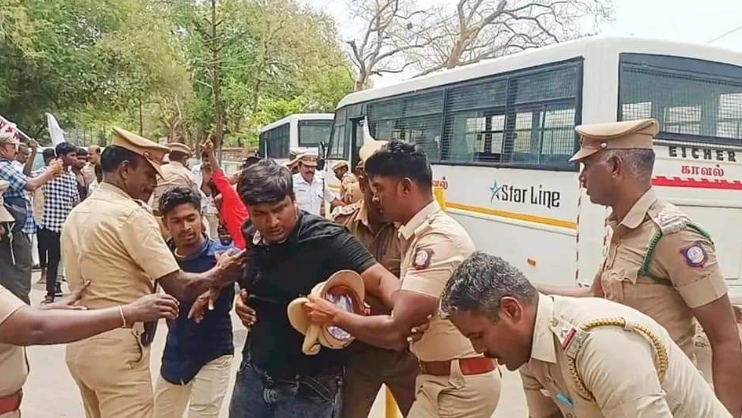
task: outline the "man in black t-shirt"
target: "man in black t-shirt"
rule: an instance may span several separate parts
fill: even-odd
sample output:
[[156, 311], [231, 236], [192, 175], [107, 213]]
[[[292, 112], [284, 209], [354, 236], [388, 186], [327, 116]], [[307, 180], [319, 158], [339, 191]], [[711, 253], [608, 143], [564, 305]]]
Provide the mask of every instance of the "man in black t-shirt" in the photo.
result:
[[247, 249], [247, 262], [241, 286], [249, 296], [246, 301], [256, 316], [243, 351], [243, 362], [238, 373], [230, 407], [230, 417], [338, 417], [341, 406], [342, 383], [346, 358], [344, 350], [322, 349], [317, 355], [307, 356], [302, 351], [303, 336], [290, 325], [286, 307], [295, 298], [309, 294], [315, 285], [326, 280], [335, 272], [347, 269], [360, 273], [367, 290], [391, 307], [393, 295], [399, 288], [399, 280], [380, 265], [359, 241], [344, 228], [320, 217], [299, 210], [293, 192], [292, 176], [289, 170], [269, 160], [264, 160], [247, 169], [238, 186], [238, 192], [249, 210], [251, 220], [244, 227]]

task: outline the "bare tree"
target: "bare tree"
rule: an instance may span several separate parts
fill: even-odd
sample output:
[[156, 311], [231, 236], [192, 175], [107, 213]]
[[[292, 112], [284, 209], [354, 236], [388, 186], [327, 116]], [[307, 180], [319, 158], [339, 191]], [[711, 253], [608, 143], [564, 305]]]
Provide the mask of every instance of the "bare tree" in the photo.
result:
[[358, 38], [346, 41], [350, 49], [349, 56], [357, 71], [355, 90], [362, 90], [370, 87], [370, 77], [386, 74], [402, 73], [409, 67], [418, 63], [414, 60], [405, 62], [401, 59], [404, 53], [425, 47], [429, 43], [431, 38], [420, 35], [429, 29], [427, 17], [431, 16], [425, 11], [412, 9], [414, 2], [410, 0], [358, 0], [352, 4], [357, 20], [362, 23], [363, 31]]
[[594, 30], [602, 21], [611, 19], [611, 0], [457, 0], [455, 9], [443, 8], [437, 10], [437, 23], [421, 35], [424, 39], [416, 42], [426, 44], [425, 48], [408, 51], [408, 60], [415, 62], [421, 76], [436, 71], [475, 63], [480, 61], [587, 35], [582, 28], [591, 23]]

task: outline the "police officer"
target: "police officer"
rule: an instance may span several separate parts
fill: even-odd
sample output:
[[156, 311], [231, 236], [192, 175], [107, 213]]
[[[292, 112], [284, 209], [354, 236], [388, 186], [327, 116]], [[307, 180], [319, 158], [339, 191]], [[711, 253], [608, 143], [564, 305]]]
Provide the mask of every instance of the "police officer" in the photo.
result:
[[324, 175], [316, 173], [317, 163], [317, 156], [310, 154], [303, 154], [297, 157], [296, 163], [298, 168], [298, 173], [293, 175], [294, 192], [299, 208], [314, 215], [320, 215], [325, 201], [329, 203], [333, 206], [342, 206], [345, 204], [328, 188]]
[[[349, 347], [349, 358], [346, 370], [343, 398], [343, 418], [367, 418], [382, 384], [390, 389], [403, 415], [407, 416], [415, 397], [415, 380], [419, 370], [416, 358], [407, 349], [397, 352], [371, 346], [357, 340]], [[357, 168], [359, 188], [362, 192], [362, 199], [353, 204], [337, 208], [333, 214], [333, 220], [347, 228], [371, 253], [377, 261], [396, 276], [400, 275], [401, 252], [398, 231], [394, 224], [385, 220], [377, 204], [373, 203], [373, 193], [370, 189], [367, 178], [363, 171], [363, 163], [375, 151], [386, 143], [386, 141], [367, 142], [359, 151], [360, 161]], [[371, 307], [372, 314], [391, 313], [380, 302], [367, 295], [366, 300]]]
[[611, 207], [613, 211], [608, 220], [612, 234], [607, 256], [589, 289], [540, 288], [541, 292], [575, 296], [599, 296], [627, 305], [651, 317], [667, 329], [671, 337], [690, 358], [695, 361], [694, 337], [697, 319], [711, 342], [713, 361], [713, 382], [718, 397], [735, 417], [742, 415], [742, 353], [727, 289], [716, 258], [714, 246], [709, 235], [675, 206], [657, 197], [651, 183], [655, 156], [651, 142], [660, 129], [655, 119], [642, 120], [579, 126], [575, 129], [582, 137], [581, 148], [570, 160], [584, 164], [579, 178], [592, 202]]
[[347, 161], [339, 161], [333, 165], [333, 171], [337, 179], [341, 181], [340, 190], [340, 199], [347, 204], [352, 204], [358, 202], [363, 197], [359, 185], [359, 180], [356, 175], [351, 172]]
[[662, 326], [651, 318], [629, 307], [597, 298], [583, 299], [539, 294], [521, 272], [500, 258], [477, 252], [459, 266], [443, 293], [441, 309], [464, 335], [468, 336], [476, 350], [503, 363], [510, 370], [520, 369], [531, 418], [560, 417], [621, 417], [730, 418], [730, 414], [716, 397], [710, 387]]
[[159, 202], [160, 198], [165, 191], [177, 186], [183, 186], [193, 188], [198, 188], [198, 180], [195, 174], [186, 167], [187, 161], [190, 157], [192, 153], [190, 147], [181, 143], [171, 143], [166, 146], [169, 148], [168, 158], [170, 163], [161, 166], [162, 178], [158, 179], [157, 186], [154, 191], [152, 201], [155, 216], [162, 216], [159, 212]]
[[[21, 389], [26, 380], [29, 371], [24, 346], [32, 345], [65, 343], [89, 337], [121, 326], [125, 318], [131, 321], [150, 321], [162, 318], [174, 319], [178, 312], [177, 300], [168, 295], [150, 295], [131, 304], [102, 310], [84, 311], [75, 305], [84, 289], [84, 285], [68, 298], [45, 306], [43, 310], [30, 307], [0, 284], [0, 377], [0, 418], [19, 418], [22, 395]], [[8, 239], [6, 235], [8, 224], [14, 222], [13, 216], [4, 208], [2, 194], [9, 184], [0, 180], [0, 240]]]
[[[369, 177], [375, 200], [388, 221], [400, 223], [399, 236], [402, 248], [400, 290], [396, 292], [391, 315], [361, 316], [342, 310], [324, 300], [310, 296], [310, 317], [314, 322], [337, 325], [365, 343], [380, 347], [401, 350], [409, 347], [419, 361], [420, 373], [417, 379], [417, 395], [408, 416], [415, 418], [444, 417], [490, 418], [499, 400], [500, 378], [495, 362], [475, 352], [470, 342], [455, 329], [451, 322], [438, 316], [439, 296], [454, 271], [464, 259], [474, 252], [473, 242], [464, 229], [443, 211], [433, 197], [431, 167], [424, 153], [411, 144], [393, 140], [368, 158], [364, 165], [365, 172]], [[408, 344], [411, 328], [426, 322], [428, 317], [432, 317], [429, 328], [421, 340]]]
[[[91, 196], [73, 209], [64, 226], [62, 234], [62, 252], [70, 286], [74, 290], [88, 280], [91, 284], [80, 300], [80, 304], [91, 309], [101, 309], [128, 303], [142, 296], [153, 293], [157, 284], [179, 300], [189, 301], [212, 288], [221, 288], [233, 281], [241, 266], [241, 254], [223, 256], [212, 270], [198, 274], [183, 272], [161, 236], [157, 222], [145, 204], [156, 185], [162, 159], [169, 149], [125, 130], [114, 127], [113, 143], [101, 155], [103, 182]], [[81, 390], [87, 418], [151, 417], [153, 412], [153, 396], [149, 348], [156, 324], [146, 324], [126, 317], [123, 326], [95, 337], [68, 345], [66, 360], [72, 375]]]

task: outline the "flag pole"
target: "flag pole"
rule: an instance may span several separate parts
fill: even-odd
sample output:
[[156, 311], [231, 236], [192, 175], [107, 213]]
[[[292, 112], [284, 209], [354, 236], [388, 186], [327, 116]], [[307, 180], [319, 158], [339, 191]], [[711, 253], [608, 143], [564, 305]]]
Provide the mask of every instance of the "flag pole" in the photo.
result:
[[0, 116], [0, 122], [1, 122], [14, 125], [14, 130], [19, 133], [19, 134], [29, 142], [33, 139], [26, 134], [14, 124], [1, 115]]

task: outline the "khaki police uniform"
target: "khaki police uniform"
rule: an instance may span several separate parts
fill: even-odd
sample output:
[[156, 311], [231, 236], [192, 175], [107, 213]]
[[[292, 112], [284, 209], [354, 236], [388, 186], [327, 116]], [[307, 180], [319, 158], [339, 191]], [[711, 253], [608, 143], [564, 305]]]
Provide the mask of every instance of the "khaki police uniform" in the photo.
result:
[[[415, 380], [419, 370], [417, 359], [407, 350], [399, 352], [371, 346], [356, 340], [349, 348], [349, 356], [344, 383], [342, 417], [347, 418], [367, 418], [382, 384], [386, 385], [391, 391], [402, 413], [406, 415], [409, 411], [415, 398]], [[336, 208], [332, 216], [332, 220], [346, 227], [371, 253], [379, 263], [396, 276], [400, 275], [401, 251], [397, 228], [392, 223], [384, 223], [377, 232], [371, 229], [366, 206], [362, 200], [353, 204]], [[366, 294], [366, 301], [371, 305], [373, 314], [389, 314], [389, 310]]]
[[[29, 371], [25, 349], [21, 347], [0, 343], [0, 418], [20, 418], [20, 410], [19, 410], [22, 394], [21, 390], [27, 378]], [[14, 313], [19, 309], [27, 305], [19, 299], [3, 286], [0, 286], [0, 327]], [[2, 207], [2, 202], [0, 202], [0, 207]]]
[[654, 418], [663, 417], [686, 418], [727, 418], [731, 416], [688, 358], [673, 341], [665, 329], [651, 318], [631, 308], [598, 298], [576, 298], [540, 295], [533, 335], [531, 357], [528, 363], [520, 368], [521, 375], [531, 418], [552, 417], [559, 413], [566, 418], [588, 417], [593, 418]]
[[347, 168], [349, 171], [344, 174], [341, 179], [340, 190], [340, 198], [344, 203], [349, 204], [355, 203], [362, 199], [362, 195], [359, 184], [359, 181], [355, 174], [350, 171], [349, 164], [345, 161], [338, 161], [333, 167], [333, 172], [337, 173], [337, 170], [343, 168]]
[[[144, 203], [133, 199], [122, 190], [109, 183], [102, 183], [92, 195], [73, 209], [65, 223], [62, 234], [62, 252], [68, 283], [73, 290], [86, 281], [91, 281], [79, 303], [91, 309], [108, 308], [130, 303], [155, 291], [155, 280], [179, 270], [177, 262], [161, 236], [157, 222]], [[129, 417], [146, 418], [152, 416], [154, 403], [150, 366], [150, 349], [142, 343], [143, 323], [129, 324], [130, 328], [119, 328], [67, 346], [66, 362], [82, 394], [87, 418], [120, 418]], [[116, 128], [113, 145], [125, 148], [144, 156], [160, 173], [159, 162], [168, 149], [136, 135]]]
[[[450, 321], [441, 318], [440, 313], [436, 313], [430, 322], [429, 328], [420, 340], [411, 344], [411, 350], [420, 362], [421, 373], [417, 379], [416, 399], [408, 417], [416, 418], [443, 417], [490, 418], [498, 403], [500, 392], [500, 375], [492, 360], [484, 358], [474, 350], [469, 340], [460, 333]], [[455, 270], [475, 249], [473, 242], [464, 229], [454, 220], [442, 211], [438, 203], [434, 201], [419, 212], [406, 224], [399, 229], [402, 248], [401, 276], [401, 289], [439, 298], [445, 286]]]
[[[654, 190], [650, 189], [638, 200], [623, 219], [619, 221], [614, 214], [610, 216], [608, 222], [612, 232], [607, 256], [596, 278], [600, 282], [605, 298], [630, 306], [651, 317], [668, 330], [671, 337], [694, 362], [696, 347], [693, 341], [697, 331], [697, 323], [691, 310], [708, 304], [727, 294], [727, 288], [716, 258], [714, 245], [709, 235], [696, 225], [677, 207], [657, 197]], [[571, 160], [580, 160], [602, 149], [652, 149], [652, 138], [658, 131], [657, 121], [648, 120], [576, 127], [583, 139], [582, 148]], [[711, 381], [710, 363], [702, 371], [706, 380]]]

